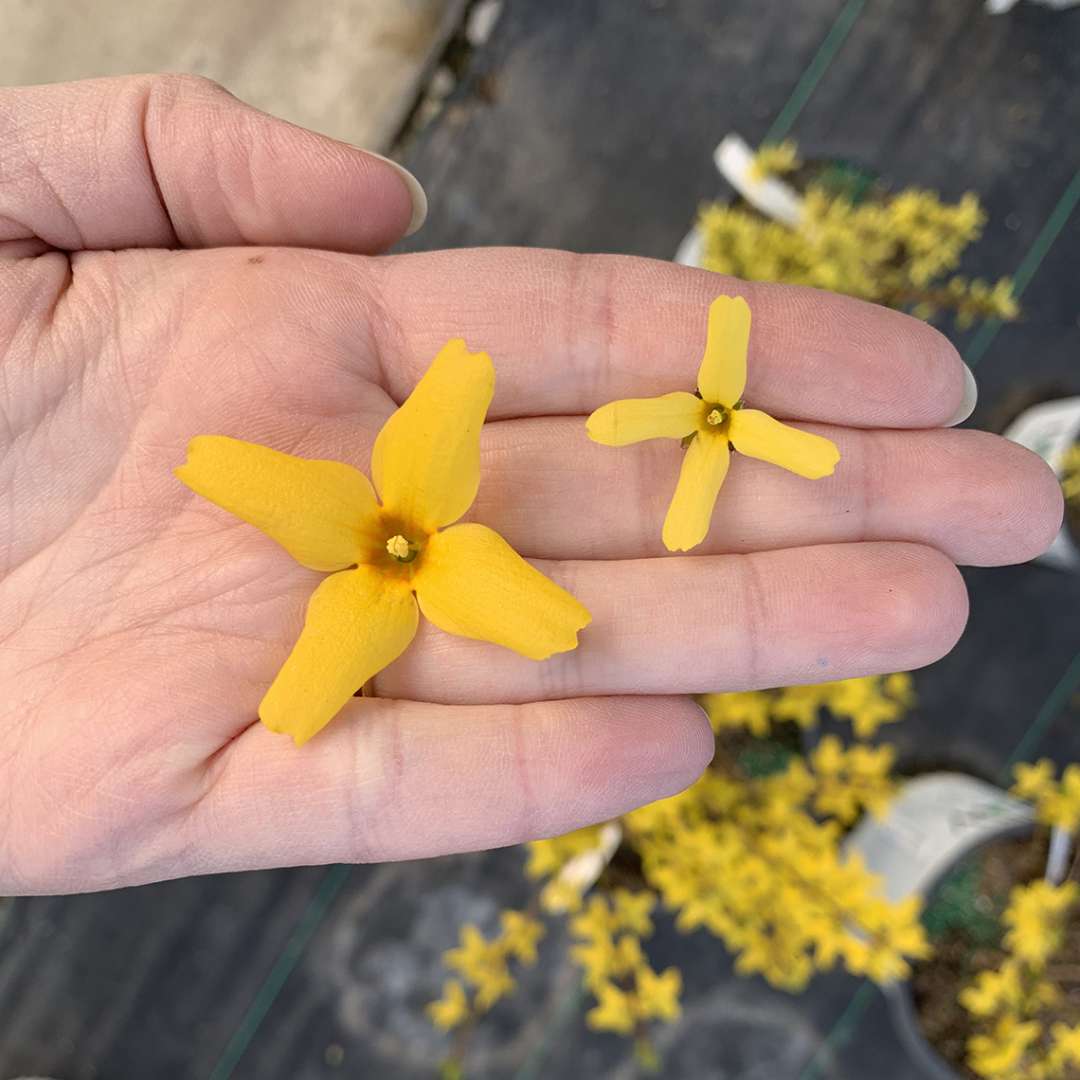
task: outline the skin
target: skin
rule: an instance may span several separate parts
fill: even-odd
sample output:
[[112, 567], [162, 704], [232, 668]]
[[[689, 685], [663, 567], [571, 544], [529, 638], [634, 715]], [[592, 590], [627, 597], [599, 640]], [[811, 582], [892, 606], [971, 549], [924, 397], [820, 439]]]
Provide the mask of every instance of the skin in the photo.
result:
[[[368, 154], [265, 117], [200, 79], [136, 78], [0, 91], [0, 701], [0, 894], [84, 891], [220, 870], [414, 857], [506, 844], [572, 829], [683, 789], [711, 757], [711, 732], [687, 692], [733, 690], [909, 669], [939, 659], [954, 645], [967, 617], [965, 589], [955, 564], [999, 565], [1028, 560], [1046, 547], [1061, 522], [1061, 498], [1051, 473], [1026, 450], [984, 433], [941, 429], [963, 400], [962, 364], [945, 338], [917, 320], [842, 297], [735, 280], [651, 260], [498, 249], [375, 258], [406, 231], [411, 202], [397, 173]], [[470, 517], [494, 528], [593, 611], [579, 649], [541, 664], [424, 626], [410, 651], [377, 679], [377, 700], [359, 700], [302, 750], [256, 723], [257, 704], [299, 631], [307, 598], [319, 580], [258, 532], [188, 492], [171, 474], [193, 434], [226, 434], [367, 469], [374, 434], [450, 336], [494, 357], [498, 384], [484, 439], [482, 489]], [[745, 295], [754, 313], [747, 402], [835, 439], [843, 456], [834, 477], [813, 483], [744, 457], [735, 459], [707, 541], [689, 557], [665, 556], [660, 526], [678, 472], [679, 445], [659, 442], [615, 450], [588, 441], [583, 417], [607, 400], [693, 388], [708, 302], [720, 292]]]

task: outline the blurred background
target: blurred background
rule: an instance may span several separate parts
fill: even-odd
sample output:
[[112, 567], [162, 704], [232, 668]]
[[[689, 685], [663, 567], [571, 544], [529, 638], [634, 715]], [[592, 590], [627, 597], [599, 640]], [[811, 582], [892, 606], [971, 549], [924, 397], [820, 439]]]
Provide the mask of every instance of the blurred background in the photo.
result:
[[[961, 271], [992, 284], [1007, 276], [1020, 317], [1000, 319], [990, 307], [968, 326], [944, 313], [938, 317], [977, 374], [981, 400], [970, 425], [1000, 431], [1031, 403], [1080, 395], [1080, 14], [1025, 1], [992, 15], [980, 0], [346, 0], [142, 0], [0, 0], [0, 83], [14, 85], [132, 72], [185, 71], [209, 76], [256, 106], [335, 137], [399, 157], [425, 185], [432, 209], [409, 249], [514, 243], [672, 258], [706, 202], [739, 205], [747, 196], [718, 173], [712, 154], [721, 137], [738, 132], [751, 148], [793, 138], [804, 161], [828, 164], [874, 190], [930, 189], [951, 204], [973, 190], [986, 212], [981, 234], [963, 247]], [[534, 888], [521, 872], [526, 856], [517, 849], [411, 864], [303, 869], [195, 879], [99, 895], [0, 901], [0, 1078], [37, 1075], [69, 1080], [384, 1077], [434, 1077], [455, 1046], [424, 1011], [444, 985], [443, 956], [466, 921], [493, 933], [501, 909], [526, 907]], [[1047, 756], [1061, 765], [1080, 760], [1080, 573], [1075, 565], [964, 571], [972, 596], [971, 626], [953, 655], [914, 676], [915, 705], [887, 733], [905, 773], [946, 766], [1000, 783], [1013, 762]], [[908, 1058], [884, 997], [860, 978], [839, 971], [820, 975], [798, 996], [737, 974], [721, 944], [701, 930], [683, 935], [660, 913], [647, 951], [656, 969], [679, 966], [683, 984], [682, 1015], [654, 1037], [663, 1076], [794, 1080], [935, 1077]], [[536, 964], [472, 1034], [466, 1075], [481, 1077], [634, 1077], [647, 1071], [631, 1040], [589, 1028], [564, 924], [553, 920]]]

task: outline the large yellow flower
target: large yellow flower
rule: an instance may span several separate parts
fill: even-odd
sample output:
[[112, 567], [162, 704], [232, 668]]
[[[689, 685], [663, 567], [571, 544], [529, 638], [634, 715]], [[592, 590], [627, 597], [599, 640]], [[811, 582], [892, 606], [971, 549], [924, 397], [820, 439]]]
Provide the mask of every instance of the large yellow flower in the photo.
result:
[[656, 398], [617, 400], [600, 408], [589, 417], [586, 430], [593, 441], [614, 447], [656, 438], [689, 439], [677, 486], [663, 526], [663, 542], [670, 551], [686, 551], [698, 545], [706, 537], [719, 490], [728, 472], [731, 445], [742, 454], [776, 464], [810, 480], [831, 475], [840, 455], [831, 440], [789, 427], [758, 410], [744, 408], [741, 398], [745, 387], [751, 312], [744, 299], [720, 296], [709, 306], [707, 344], [698, 375], [698, 393], [674, 392]]
[[194, 491], [262, 530], [307, 568], [334, 572], [313, 592], [301, 636], [260, 704], [259, 717], [272, 730], [290, 734], [299, 746], [327, 724], [357, 690], [404, 651], [417, 632], [418, 610], [445, 632], [497, 643], [537, 661], [577, 646], [577, 632], [591, 621], [582, 604], [522, 559], [496, 532], [476, 523], [452, 525], [470, 508], [479, 486], [481, 429], [494, 389], [494, 368], [488, 354], [470, 354], [461, 339], [446, 344], [403, 405], [389, 418], [376, 439], [372, 455], [373, 485], [354, 467], [334, 461], [304, 459], [224, 436], [198, 436], [189, 443], [187, 463], [176, 470], [178, 478]]

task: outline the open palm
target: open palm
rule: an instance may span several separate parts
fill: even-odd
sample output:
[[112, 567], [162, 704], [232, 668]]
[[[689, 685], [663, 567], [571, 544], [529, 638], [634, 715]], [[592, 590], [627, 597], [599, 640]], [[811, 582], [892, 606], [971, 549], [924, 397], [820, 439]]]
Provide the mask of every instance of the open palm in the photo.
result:
[[[397, 173], [374, 157], [263, 116], [199, 80], [129, 79], [0, 92], [0, 819], [0, 892], [78, 891], [211, 871], [278, 865], [401, 858], [510, 843], [602, 819], [686, 786], [708, 762], [712, 735], [688, 693], [818, 681], [920, 666], [945, 654], [964, 626], [967, 599], [954, 563], [1001, 564], [1033, 557], [1055, 534], [1062, 509], [1053, 476], [1027, 451], [982, 433], [944, 430], [965, 399], [964, 369], [948, 342], [918, 321], [840, 297], [736, 281], [648, 260], [507, 249], [371, 258], [405, 232], [411, 204]], [[191, 436], [215, 432], [368, 470], [373, 438], [446, 340], [459, 336], [494, 358], [497, 389], [484, 433], [480, 492], [471, 512], [584, 602], [594, 617], [577, 650], [540, 663], [424, 625], [408, 652], [377, 678], [377, 698], [356, 700], [302, 749], [255, 722], [258, 703], [299, 633], [307, 600], [322, 576], [303, 568], [265, 536], [187, 491], [172, 475]], [[678, 443], [656, 442], [613, 451], [586, 439], [583, 416], [611, 399], [691, 389], [704, 341], [703, 311], [720, 291], [746, 295], [755, 311], [747, 401], [834, 439], [843, 455], [835, 477], [811, 483], [747, 458], [734, 463], [705, 544], [690, 557], [667, 557], [659, 531], [680, 464]]]

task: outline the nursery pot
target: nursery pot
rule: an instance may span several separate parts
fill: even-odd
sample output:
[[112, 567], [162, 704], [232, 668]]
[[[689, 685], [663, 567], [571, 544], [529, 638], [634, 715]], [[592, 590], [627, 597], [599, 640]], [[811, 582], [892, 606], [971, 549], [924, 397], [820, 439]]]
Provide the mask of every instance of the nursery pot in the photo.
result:
[[[885, 896], [894, 901], [913, 895], [927, 896], [948, 871], [968, 853], [993, 841], [1030, 834], [1035, 824], [1033, 808], [993, 785], [963, 773], [939, 772], [920, 776], [905, 782], [882, 819], [866, 817], [845, 841], [845, 852], [860, 854], [868, 869], [881, 877]], [[895, 1031], [913, 1066], [928, 1080], [958, 1080], [958, 1073], [936, 1053], [922, 1032], [908, 983], [891, 984], [885, 991]]]
[[[1061, 481], [1065, 456], [1070, 447], [1080, 442], [1080, 397], [1072, 397], [1040, 403], [1028, 408], [1013, 420], [1004, 433], [1005, 437], [1023, 445], [1042, 457]], [[1080, 569], [1080, 510], [1067, 506], [1065, 520], [1058, 535], [1049, 549], [1035, 561], [1067, 570]]]

